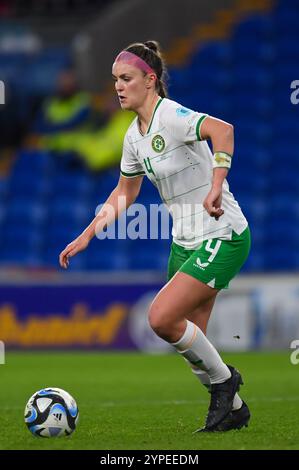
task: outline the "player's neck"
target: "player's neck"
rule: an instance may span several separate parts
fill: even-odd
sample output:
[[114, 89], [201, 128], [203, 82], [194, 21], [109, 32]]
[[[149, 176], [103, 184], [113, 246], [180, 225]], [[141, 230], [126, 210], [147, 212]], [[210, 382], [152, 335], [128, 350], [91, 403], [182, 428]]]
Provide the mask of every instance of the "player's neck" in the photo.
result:
[[137, 110], [138, 120], [139, 129], [140, 131], [143, 135], [147, 133], [148, 128], [151, 122], [153, 115], [155, 109], [158, 101], [159, 101], [160, 97], [159, 95], [155, 94], [154, 96], [150, 96], [144, 103], [141, 108]]

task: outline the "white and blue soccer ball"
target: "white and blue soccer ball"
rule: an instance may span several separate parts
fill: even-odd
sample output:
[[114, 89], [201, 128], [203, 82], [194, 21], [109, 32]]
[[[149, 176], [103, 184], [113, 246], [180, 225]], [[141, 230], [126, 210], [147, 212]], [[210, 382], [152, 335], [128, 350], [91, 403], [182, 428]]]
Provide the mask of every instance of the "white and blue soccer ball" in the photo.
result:
[[79, 416], [79, 411], [75, 399], [67, 392], [59, 388], [46, 388], [38, 391], [31, 396], [26, 405], [25, 410], [25, 423], [33, 435], [43, 437], [54, 437], [69, 436], [76, 428]]

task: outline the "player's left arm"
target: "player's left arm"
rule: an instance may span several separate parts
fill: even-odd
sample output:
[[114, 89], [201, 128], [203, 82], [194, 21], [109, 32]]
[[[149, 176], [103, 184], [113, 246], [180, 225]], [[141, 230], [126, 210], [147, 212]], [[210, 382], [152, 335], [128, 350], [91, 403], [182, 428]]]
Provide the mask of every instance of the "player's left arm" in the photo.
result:
[[213, 171], [212, 188], [205, 199], [203, 204], [208, 213], [217, 220], [225, 212], [221, 209], [222, 195], [222, 188], [223, 182], [227, 175], [230, 167], [234, 149], [234, 129], [231, 124], [216, 118], [208, 116], [201, 124], [200, 133], [201, 140], [211, 139], [213, 150]]

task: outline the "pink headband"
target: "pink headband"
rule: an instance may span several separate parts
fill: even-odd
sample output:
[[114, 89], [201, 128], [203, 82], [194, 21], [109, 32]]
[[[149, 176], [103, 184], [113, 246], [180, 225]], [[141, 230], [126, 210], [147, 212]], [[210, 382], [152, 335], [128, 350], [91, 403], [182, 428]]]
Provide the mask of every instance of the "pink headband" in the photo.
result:
[[121, 51], [116, 58], [114, 63], [119, 62], [123, 62], [136, 67], [147, 73], [153, 73], [156, 75], [153, 69], [142, 59], [135, 54], [128, 51]]

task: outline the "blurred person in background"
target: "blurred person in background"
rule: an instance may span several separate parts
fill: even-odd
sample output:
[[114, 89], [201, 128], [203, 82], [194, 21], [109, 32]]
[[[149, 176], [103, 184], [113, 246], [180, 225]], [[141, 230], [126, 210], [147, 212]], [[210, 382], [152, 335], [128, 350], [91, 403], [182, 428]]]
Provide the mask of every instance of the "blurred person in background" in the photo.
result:
[[33, 129], [37, 136], [30, 141], [38, 147], [64, 155], [71, 153], [89, 169], [95, 171], [99, 171], [119, 163], [123, 140], [126, 131], [134, 116], [132, 112], [119, 110], [115, 98], [109, 99], [104, 103], [96, 96], [79, 90], [73, 70], [63, 71], [59, 78], [57, 95], [45, 100], [37, 116]]
[[74, 71], [73, 69], [67, 69], [62, 71], [57, 80], [57, 90], [54, 96], [46, 98], [42, 103], [35, 120], [32, 131], [38, 134], [52, 134], [65, 131], [75, 130], [79, 130], [88, 125], [92, 111], [91, 102], [91, 95], [79, 88]]
[[[113, 65], [112, 72], [116, 90], [122, 109], [134, 111], [137, 115], [127, 131], [124, 141], [121, 163], [121, 175], [117, 186], [110, 195], [99, 213], [81, 235], [67, 246], [60, 254], [60, 266], [68, 268], [70, 258], [86, 248], [92, 238], [116, 220], [122, 211], [128, 208], [137, 198], [145, 174], [154, 183], [173, 217], [173, 239], [168, 268], [168, 282], [154, 299], [149, 312], [149, 322], [156, 334], [171, 344], [185, 359], [197, 377], [210, 390], [211, 398], [205, 425], [200, 431], [209, 432], [239, 429], [248, 424], [250, 413], [247, 406], [237, 393], [243, 381], [239, 372], [234, 367], [226, 365], [206, 336], [207, 326], [216, 297], [221, 290], [226, 288], [245, 262], [250, 251], [250, 233], [247, 221], [229, 188], [226, 178], [231, 163], [234, 146], [234, 137], [232, 125], [202, 113], [194, 112], [167, 98], [165, 83], [166, 68], [157, 43], [153, 41], [131, 44], [118, 55]], [[214, 155], [207, 144], [206, 139], [211, 139]], [[188, 209], [188, 214], [184, 216], [184, 208]]]

